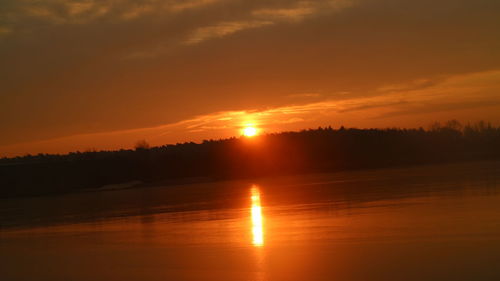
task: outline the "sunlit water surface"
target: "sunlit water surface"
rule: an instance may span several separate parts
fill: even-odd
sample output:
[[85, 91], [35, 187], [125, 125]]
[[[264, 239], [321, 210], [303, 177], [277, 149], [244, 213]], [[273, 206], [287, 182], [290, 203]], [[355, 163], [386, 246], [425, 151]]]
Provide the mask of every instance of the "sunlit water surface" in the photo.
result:
[[311, 175], [115, 191], [82, 193], [63, 196], [0, 200], [0, 280], [291, 280], [500, 280], [500, 166], [498, 162], [472, 163]]

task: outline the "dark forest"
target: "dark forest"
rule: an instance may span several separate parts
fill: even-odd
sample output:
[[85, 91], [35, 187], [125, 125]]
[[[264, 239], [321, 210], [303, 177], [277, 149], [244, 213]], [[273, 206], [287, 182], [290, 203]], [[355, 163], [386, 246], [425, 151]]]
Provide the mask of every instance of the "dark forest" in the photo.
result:
[[144, 141], [139, 141], [134, 150], [75, 152], [63, 155], [42, 154], [0, 159], [0, 197], [34, 196], [88, 190], [98, 190], [105, 185], [140, 181], [142, 186], [158, 184], [177, 184], [196, 181], [209, 181], [268, 176], [320, 172], [333, 172], [352, 169], [379, 168], [451, 162], [500, 159], [500, 129], [484, 122], [463, 126], [458, 121], [450, 121], [443, 125], [435, 123], [428, 129], [358, 129], [341, 127], [337, 129], [330, 127], [263, 135], [250, 138], [245, 137], [216, 140], [206, 140], [201, 143], [188, 142], [180, 144], [151, 147]]

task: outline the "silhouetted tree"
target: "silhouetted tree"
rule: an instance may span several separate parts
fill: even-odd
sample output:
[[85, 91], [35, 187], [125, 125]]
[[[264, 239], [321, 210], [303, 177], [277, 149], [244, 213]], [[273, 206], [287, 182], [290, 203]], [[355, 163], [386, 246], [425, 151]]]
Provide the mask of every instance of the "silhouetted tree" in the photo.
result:
[[145, 140], [140, 140], [136, 142], [135, 147], [134, 145], [135, 150], [146, 150], [150, 148], [150, 147], [149, 143]]

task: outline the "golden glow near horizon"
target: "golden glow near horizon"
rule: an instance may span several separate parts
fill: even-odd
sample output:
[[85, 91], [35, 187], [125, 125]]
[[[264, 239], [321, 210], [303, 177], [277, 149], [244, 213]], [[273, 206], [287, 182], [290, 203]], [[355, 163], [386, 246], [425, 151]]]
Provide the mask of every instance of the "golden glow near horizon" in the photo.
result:
[[247, 137], [252, 137], [256, 135], [257, 135], [257, 129], [254, 127], [252, 126], [248, 126], [243, 129], [243, 135]]
[[252, 230], [252, 238], [253, 236], [252, 244], [257, 247], [263, 246], [264, 242], [263, 233], [263, 221], [261, 204], [260, 199], [260, 192], [258, 186], [252, 186], [251, 191], [251, 204], [252, 202], [251, 208]]

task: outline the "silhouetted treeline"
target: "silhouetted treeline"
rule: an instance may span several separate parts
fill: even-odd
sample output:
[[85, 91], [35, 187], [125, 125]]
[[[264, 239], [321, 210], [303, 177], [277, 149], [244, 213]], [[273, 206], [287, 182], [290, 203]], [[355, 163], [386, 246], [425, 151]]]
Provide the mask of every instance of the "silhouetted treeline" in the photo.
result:
[[0, 197], [24, 196], [68, 192], [85, 189], [97, 189], [105, 185], [137, 181], [145, 183], [171, 183], [180, 182], [184, 179], [197, 178], [215, 180], [299, 173], [336, 171], [352, 169], [374, 168], [457, 161], [500, 159], [500, 129], [483, 122], [463, 127], [456, 121], [449, 121], [445, 125], [433, 124], [428, 130], [420, 129], [334, 129], [330, 127], [265, 135], [251, 138], [233, 138], [221, 140], [208, 140], [198, 144], [192, 142], [151, 148], [142, 140], [134, 150], [105, 151], [93, 152], [77, 152], [64, 155], [40, 155], [0, 159]]

